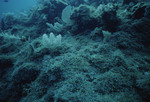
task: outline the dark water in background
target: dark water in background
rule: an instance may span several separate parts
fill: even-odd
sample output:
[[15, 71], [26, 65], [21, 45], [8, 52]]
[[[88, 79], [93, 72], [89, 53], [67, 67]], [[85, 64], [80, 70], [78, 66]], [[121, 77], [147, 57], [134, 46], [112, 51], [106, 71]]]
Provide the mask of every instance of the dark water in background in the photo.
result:
[[38, 0], [8, 0], [8, 2], [4, 2], [4, 0], [0, 0], [0, 18], [2, 18], [3, 13], [9, 13], [7, 12], [18, 13], [20, 11], [25, 11], [32, 7], [36, 5], [37, 1]]

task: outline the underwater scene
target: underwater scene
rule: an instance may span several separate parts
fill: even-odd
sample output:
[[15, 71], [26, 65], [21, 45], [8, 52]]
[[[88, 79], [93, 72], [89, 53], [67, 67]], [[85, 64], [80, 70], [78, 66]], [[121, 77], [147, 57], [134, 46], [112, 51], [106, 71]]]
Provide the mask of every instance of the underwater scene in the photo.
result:
[[0, 102], [150, 102], [150, 0], [0, 0]]

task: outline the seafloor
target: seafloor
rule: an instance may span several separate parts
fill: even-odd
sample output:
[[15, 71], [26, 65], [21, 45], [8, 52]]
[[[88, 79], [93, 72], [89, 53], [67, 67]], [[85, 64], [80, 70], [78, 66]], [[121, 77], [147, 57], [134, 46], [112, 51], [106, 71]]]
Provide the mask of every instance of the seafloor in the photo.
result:
[[137, 0], [80, 0], [40, 0], [38, 5], [26, 12], [21, 12], [17, 15], [12, 13], [8, 13], [1, 19], [0, 30], [0, 102], [150, 102], [150, 5], [149, 1]]

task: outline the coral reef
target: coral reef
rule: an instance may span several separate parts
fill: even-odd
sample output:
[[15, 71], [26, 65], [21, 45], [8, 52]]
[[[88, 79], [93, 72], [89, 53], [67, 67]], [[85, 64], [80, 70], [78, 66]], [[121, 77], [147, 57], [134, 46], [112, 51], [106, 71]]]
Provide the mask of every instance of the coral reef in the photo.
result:
[[150, 98], [150, 44], [150, 3], [146, 0], [71, 0], [38, 0], [38, 4], [27, 12], [20, 12], [20, 14], [7, 13], [1, 20], [0, 25], [0, 102], [149, 102]]

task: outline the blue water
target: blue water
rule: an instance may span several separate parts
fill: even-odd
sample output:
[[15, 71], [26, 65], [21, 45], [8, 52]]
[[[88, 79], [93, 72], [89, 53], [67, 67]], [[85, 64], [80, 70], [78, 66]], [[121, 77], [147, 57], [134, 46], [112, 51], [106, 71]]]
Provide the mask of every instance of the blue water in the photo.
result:
[[0, 19], [2, 17], [3, 13], [9, 13], [7, 12], [17, 13], [21, 11], [25, 11], [31, 8], [36, 5], [37, 1], [38, 0], [8, 0], [8, 2], [4, 2], [4, 0], [0, 0]]

